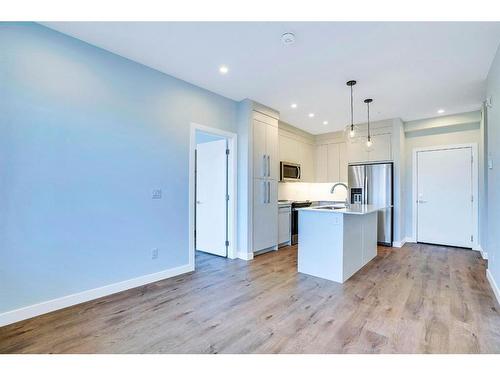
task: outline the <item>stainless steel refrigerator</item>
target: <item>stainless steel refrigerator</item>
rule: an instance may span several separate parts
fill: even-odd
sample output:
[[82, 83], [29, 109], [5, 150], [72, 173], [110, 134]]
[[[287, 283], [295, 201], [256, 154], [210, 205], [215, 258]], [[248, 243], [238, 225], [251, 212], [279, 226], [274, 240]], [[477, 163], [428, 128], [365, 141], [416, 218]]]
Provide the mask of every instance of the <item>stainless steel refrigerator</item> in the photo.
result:
[[348, 169], [348, 179], [349, 195], [351, 204], [370, 204], [388, 207], [378, 212], [378, 243], [383, 245], [392, 246], [393, 236], [393, 163], [386, 163], [349, 164]]

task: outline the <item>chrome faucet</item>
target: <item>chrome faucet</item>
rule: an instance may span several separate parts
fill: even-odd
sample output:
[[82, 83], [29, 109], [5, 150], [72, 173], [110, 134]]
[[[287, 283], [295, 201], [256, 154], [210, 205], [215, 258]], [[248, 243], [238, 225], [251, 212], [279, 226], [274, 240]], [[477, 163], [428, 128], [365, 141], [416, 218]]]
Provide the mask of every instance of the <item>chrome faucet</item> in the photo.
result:
[[[333, 185], [331, 189], [331, 194], [334, 194], [335, 189], [339, 186], [342, 186], [346, 189], [347, 195], [349, 191], [348, 188], [348, 187], [345, 183], [339, 182]], [[347, 208], [350, 207], [350, 204], [347, 196], [345, 200], [345, 205]]]

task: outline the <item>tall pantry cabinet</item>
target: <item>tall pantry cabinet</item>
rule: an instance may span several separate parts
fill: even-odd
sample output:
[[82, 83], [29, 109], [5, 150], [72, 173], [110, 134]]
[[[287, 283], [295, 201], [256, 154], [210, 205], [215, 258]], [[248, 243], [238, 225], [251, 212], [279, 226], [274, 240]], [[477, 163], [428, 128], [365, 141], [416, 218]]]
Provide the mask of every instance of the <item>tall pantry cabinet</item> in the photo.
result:
[[278, 183], [279, 179], [278, 128], [279, 112], [248, 99], [238, 102], [237, 111], [238, 145], [238, 207], [237, 212], [238, 224], [238, 257], [242, 259], [252, 259], [255, 254], [276, 249], [278, 245]]
[[252, 118], [253, 146], [253, 216], [252, 220], [253, 224], [253, 251], [256, 253], [267, 250], [276, 249], [278, 242], [278, 189], [279, 171], [278, 148], [278, 119], [263, 113], [257, 111], [253, 111]]

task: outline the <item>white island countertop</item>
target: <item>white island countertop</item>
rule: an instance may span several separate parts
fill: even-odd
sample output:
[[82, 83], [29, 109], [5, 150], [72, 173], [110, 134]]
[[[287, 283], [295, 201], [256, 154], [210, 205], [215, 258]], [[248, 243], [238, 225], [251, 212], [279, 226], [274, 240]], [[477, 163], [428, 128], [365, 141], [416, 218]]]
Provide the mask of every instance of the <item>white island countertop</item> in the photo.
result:
[[299, 208], [298, 211], [313, 211], [329, 213], [336, 213], [345, 214], [362, 215], [369, 214], [376, 211], [387, 208], [386, 207], [374, 205], [366, 204], [352, 204], [348, 207], [342, 204], [337, 204], [335, 205], [329, 205], [313, 207]]

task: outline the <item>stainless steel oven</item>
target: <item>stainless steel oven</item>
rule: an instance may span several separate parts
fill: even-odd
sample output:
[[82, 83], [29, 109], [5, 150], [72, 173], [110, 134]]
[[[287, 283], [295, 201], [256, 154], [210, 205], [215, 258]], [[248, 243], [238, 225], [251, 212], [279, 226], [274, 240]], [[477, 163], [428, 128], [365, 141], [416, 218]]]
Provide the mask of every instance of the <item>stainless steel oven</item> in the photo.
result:
[[299, 214], [298, 209], [301, 208], [310, 207], [313, 203], [309, 201], [293, 201], [291, 207], [292, 211], [291, 228], [292, 237], [291, 244], [293, 245], [298, 243], [299, 225], [298, 216]]
[[281, 161], [280, 164], [280, 181], [300, 181], [301, 177], [301, 168], [300, 164], [299, 164], [288, 162]]

